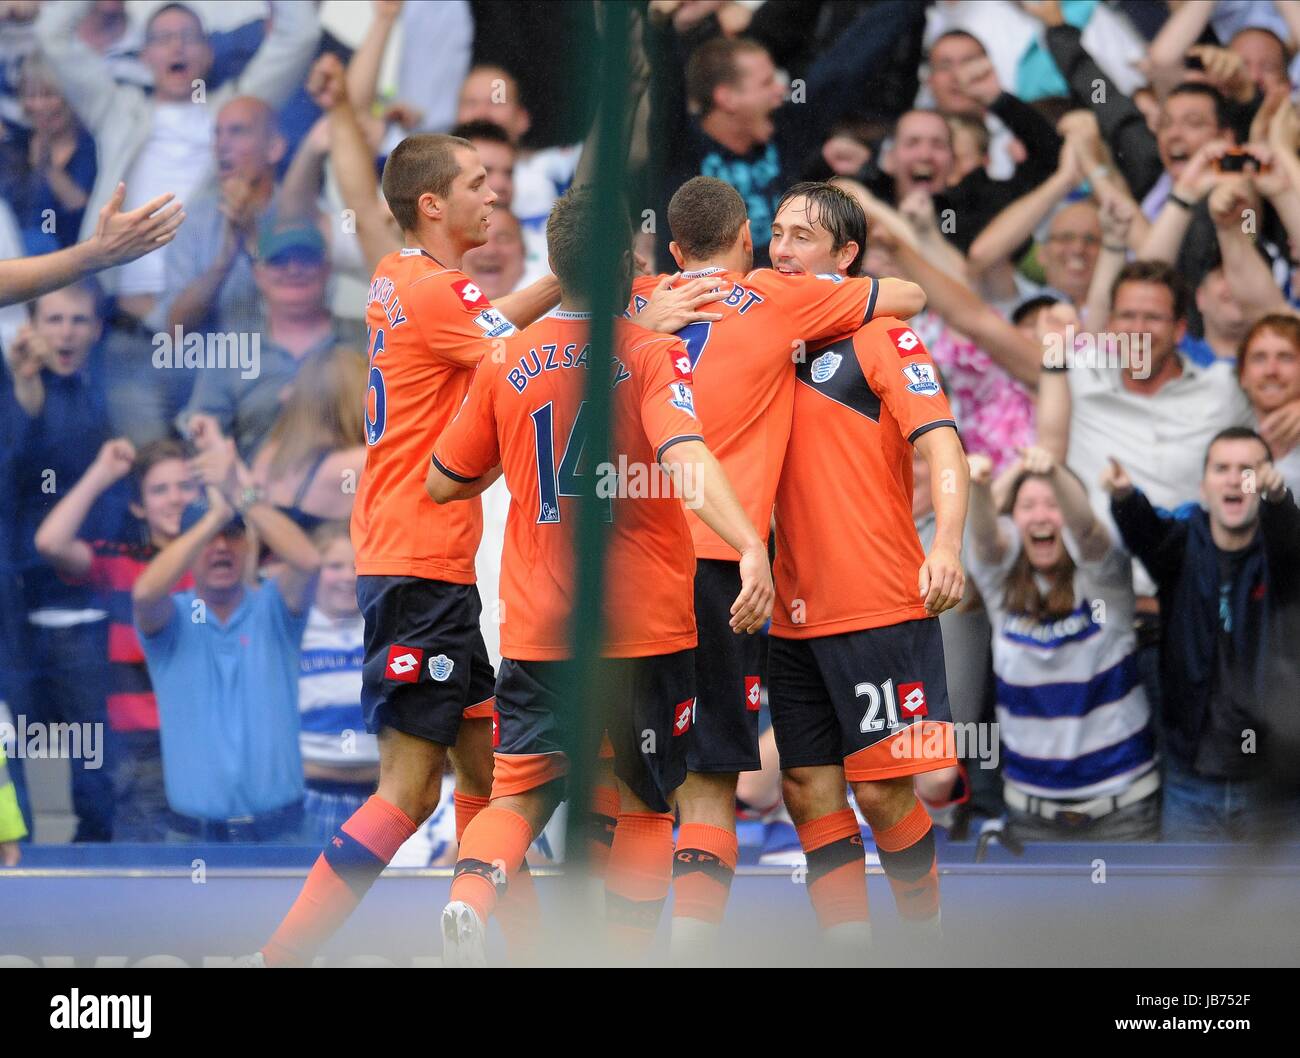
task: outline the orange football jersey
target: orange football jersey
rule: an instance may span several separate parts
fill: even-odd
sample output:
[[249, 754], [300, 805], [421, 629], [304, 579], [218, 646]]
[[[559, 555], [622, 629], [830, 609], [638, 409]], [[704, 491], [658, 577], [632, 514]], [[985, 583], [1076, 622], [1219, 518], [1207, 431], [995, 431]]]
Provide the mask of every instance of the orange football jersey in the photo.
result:
[[[721, 464], [752, 524], [766, 541], [793, 413], [795, 366], [806, 348], [853, 332], [871, 319], [877, 292], [876, 280], [810, 275], [785, 276], [771, 269], [758, 269], [744, 275], [715, 268], [682, 273], [682, 281], [716, 274], [720, 288], [729, 291], [723, 300], [703, 307], [723, 315], [721, 321], [692, 323], [677, 333], [685, 344], [706, 443]], [[688, 516], [697, 557], [738, 561], [737, 553], [692, 513]], [[632, 311], [639, 311], [663, 277], [641, 277], [634, 283]]]
[[519, 661], [556, 660], [570, 656], [570, 621], [575, 591], [573, 536], [584, 475], [597, 474], [597, 494], [611, 501], [605, 584], [606, 657], [636, 657], [674, 653], [697, 645], [692, 594], [695, 562], [684, 506], [657, 460], [676, 441], [702, 440], [688, 375], [680, 368], [687, 351], [678, 339], [618, 321], [612, 374], [611, 441], [606, 464], [594, 465], [586, 446], [587, 421], [584, 417], [589, 315], [557, 311], [506, 341], [503, 363], [495, 355], [481, 364], [464, 405], [434, 446], [434, 464], [455, 480], [471, 481], [501, 463], [511, 497], [501, 569], [501, 655]]
[[466, 584], [475, 583], [475, 555], [483, 532], [480, 500], [439, 507], [427, 496], [424, 483], [434, 442], [463, 402], [476, 366], [496, 341], [514, 333], [514, 327], [494, 309], [480, 289], [459, 270], [443, 268], [427, 251], [408, 247], [381, 259], [369, 288], [366, 313], [370, 364], [366, 403], [367, 459], [354, 504], [351, 525], [358, 574], [408, 576]]
[[777, 551], [774, 572], [776, 596], [771, 634], [784, 638], [812, 638], [930, 617], [918, 592], [919, 569], [924, 559], [912, 516], [912, 442], [930, 429], [956, 426], [932, 359], [914, 330], [893, 317], [881, 317], [847, 338], [815, 351], [798, 367], [793, 424], [776, 500]]

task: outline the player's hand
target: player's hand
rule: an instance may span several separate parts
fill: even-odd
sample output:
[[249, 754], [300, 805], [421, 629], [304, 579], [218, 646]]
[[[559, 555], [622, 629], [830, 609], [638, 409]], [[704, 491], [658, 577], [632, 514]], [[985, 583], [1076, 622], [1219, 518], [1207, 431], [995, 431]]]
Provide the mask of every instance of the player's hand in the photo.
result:
[[674, 334], [689, 323], [703, 321], [717, 321], [723, 317], [720, 313], [702, 310], [701, 306], [717, 302], [725, 296], [713, 277], [700, 277], [673, 287], [680, 278], [680, 272], [664, 278], [652, 293], [646, 305], [632, 320], [639, 325], [653, 331]]
[[1118, 499], [1124, 499], [1133, 492], [1135, 488], [1126, 471], [1118, 461], [1112, 456], [1109, 460], [1100, 480], [1101, 487], [1111, 496]]
[[183, 206], [171, 193], [163, 194], [129, 212], [120, 212], [126, 193], [125, 184], [120, 182], [110, 199], [100, 211], [95, 234], [87, 242], [91, 257], [91, 269], [98, 270], [130, 262], [169, 243], [185, 218]]
[[1255, 472], [1255, 484], [1256, 490], [1264, 500], [1274, 503], [1280, 502], [1286, 492], [1287, 487], [1281, 473], [1272, 461], [1265, 461]]
[[936, 543], [920, 568], [919, 581], [919, 593], [927, 610], [936, 616], [960, 603], [964, 592], [964, 573], [957, 550]]
[[21, 846], [19, 842], [15, 841], [10, 841], [6, 842], [0, 842], [0, 866], [9, 868], [16, 867], [19, 863], [21, 859]]
[[994, 461], [988, 456], [983, 454], [975, 453], [967, 456], [970, 481], [973, 486], [986, 487], [992, 482]]
[[741, 554], [739, 566], [742, 584], [741, 591], [731, 608], [730, 626], [734, 632], [751, 634], [761, 629], [772, 614], [774, 599], [774, 589], [766, 550], [759, 545]]
[[105, 442], [101, 447], [91, 467], [91, 471], [98, 475], [105, 484], [110, 485], [122, 479], [132, 470], [136, 456], [136, 449], [127, 438], [119, 437]]
[[343, 65], [338, 56], [331, 53], [325, 53], [318, 58], [311, 68], [306, 83], [306, 91], [320, 109], [328, 111], [348, 102], [345, 72]]
[[1036, 475], [1050, 475], [1054, 473], [1058, 466], [1055, 456], [1047, 448], [1040, 446], [1028, 446], [1018, 450], [1023, 470], [1028, 473]]

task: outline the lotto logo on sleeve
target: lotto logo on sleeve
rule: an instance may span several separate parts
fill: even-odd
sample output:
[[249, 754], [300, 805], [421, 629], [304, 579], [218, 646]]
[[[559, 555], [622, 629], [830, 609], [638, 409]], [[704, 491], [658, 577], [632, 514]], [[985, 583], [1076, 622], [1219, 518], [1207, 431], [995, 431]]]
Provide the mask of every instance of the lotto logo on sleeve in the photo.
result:
[[746, 706], [748, 711], [755, 712], [760, 709], [761, 699], [761, 684], [759, 676], [745, 676], [745, 690]]
[[671, 355], [675, 377], [679, 380], [686, 383], [691, 383], [693, 380], [689, 355], [684, 352]]
[[470, 279], [453, 282], [452, 287], [467, 311], [477, 313], [488, 307], [488, 300], [480, 288]]
[[690, 730], [693, 722], [696, 699], [693, 698], [677, 704], [674, 708], [674, 716], [673, 737], [683, 735]]
[[887, 331], [901, 357], [906, 357], [925, 350], [920, 339], [911, 328], [892, 328]]
[[923, 717], [928, 715], [924, 687], [922, 682], [914, 682], [910, 683], [903, 683], [898, 686], [900, 709], [903, 716], [911, 718]]
[[392, 644], [389, 649], [385, 672], [385, 678], [401, 682], [418, 683], [421, 664], [423, 659], [423, 649]]

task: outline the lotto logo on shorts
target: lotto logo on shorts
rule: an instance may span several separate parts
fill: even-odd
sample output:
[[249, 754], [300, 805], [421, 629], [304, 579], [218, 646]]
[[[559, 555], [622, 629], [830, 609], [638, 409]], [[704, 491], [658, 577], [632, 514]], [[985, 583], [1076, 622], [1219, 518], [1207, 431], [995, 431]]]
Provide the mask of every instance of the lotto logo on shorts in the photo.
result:
[[677, 704], [674, 708], [674, 716], [673, 737], [683, 735], [690, 730], [694, 717], [696, 699], [691, 699]]
[[421, 663], [423, 659], [423, 651], [419, 648], [412, 648], [400, 645], [392, 645], [389, 649], [385, 673], [386, 678], [402, 682], [418, 683]]
[[899, 683], [898, 692], [901, 712], [903, 716], [915, 718], [928, 715], [923, 682]]
[[469, 311], [477, 313], [486, 307], [487, 300], [481, 289], [469, 279], [465, 279], [452, 284], [453, 289], [461, 300], [465, 308]]
[[887, 332], [902, 357], [912, 355], [923, 349], [919, 338], [911, 328], [893, 328]]
[[759, 711], [761, 702], [761, 684], [759, 676], [745, 676], [745, 692], [746, 704], [748, 711], [755, 712]]
[[492, 715], [492, 745], [494, 749], [500, 747], [500, 734], [499, 713], [494, 707]]

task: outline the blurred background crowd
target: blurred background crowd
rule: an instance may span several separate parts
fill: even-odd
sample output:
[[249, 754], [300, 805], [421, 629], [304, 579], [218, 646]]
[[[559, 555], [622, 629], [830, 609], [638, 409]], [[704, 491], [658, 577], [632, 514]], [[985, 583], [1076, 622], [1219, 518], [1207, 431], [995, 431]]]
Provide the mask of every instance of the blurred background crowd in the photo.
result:
[[[1294, 787], [1300, 705], [1300, 517], [1284, 486], [1300, 481], [1300, 120], [1295, 104], [1300, 3], [1284, 0], [655, 2], [640, 5], [632, 65], [643, 84], [630, 155], [639, 254], [652, 270], [671, 271], [665, 203], [682, 181], [703, 173], [733, 184], [749, 207], [757, 265], [811, 271], [798, 249], [769, 242], [776, 200], [795, 181], [837, 179], [868, 215], [867, 274], [903, 276], [924, 286], [929, 307], [910, 323], [939, 363], [972, 465], [968, 601], [942, 619], [955, 719], [999, 722], [998, 768], [970, 766], [959, 803], [931, 809], [962, 832], [971, 817], [1003, 818], [1024, 839], [1238, 840], [1300, 821]], [[476, 145], [498, 198], [488, 243], [467, 255], [464, 270], [492, 298], [545, 274], [547, 212], [574, 177], [594, 105], [573, 87], [601, 20], [592, 2], [0, 1], [0, 259], [40, 254], [84, 239], [120, 181], [128, 209], [169, 191], [185, 203], [186, 221], [168, 247], [0, 314], [0, 713], [14, 806], [0, 845], [18, 841], [299, 840], [319, 846], [374, 788], [379, 756], [359, 712], [362, 631], [346, 520], [364, 462], [365, 294], [376, 261], [402, 243], [377, 187], [385, 153], [411, 131], [451, 131]], [[21, 742], [22, 722], [103, 725], [102, 767], [71, 766], [71, 826], [61, 829]], [[155, 561], [192, 522], [202, 487], [264, 495], [284, 517], [268, 527], [234, 522], [183, 568]], [[763, 772], [743, 776], [741, 794], [773, 853], [782, 851], [779, 779], [769, 734]], [[479, 587], [490, 616], [507, 499], [500, 484], [487, 495]], [[417, 855], [436, 861], [453, 829], [436, 815]], [[133, 619], [132, 593], [162, 605], [143, 638]], [[914, 514], [923, 539], [933, 519], [920, 474]]]

